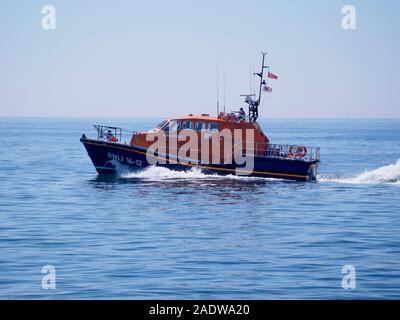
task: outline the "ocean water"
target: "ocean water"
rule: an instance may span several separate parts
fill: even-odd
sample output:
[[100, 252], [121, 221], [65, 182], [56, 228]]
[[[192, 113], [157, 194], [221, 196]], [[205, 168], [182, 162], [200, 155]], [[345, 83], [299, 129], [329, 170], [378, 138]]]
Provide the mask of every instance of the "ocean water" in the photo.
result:
[[[0, 127], [0, 298], [5, 299], [244, 299], [347, 299], [400, 298], [400, 120], [265, 120], [259, 121], [272, 142], [321, 146], [321, 161], [317, 183], [309, 183], [247, 178], [206, 176], [196, 170], [186, 173], [177, 173], [158, 168], [108, 179], [98, 177], [79, 139], [82, 133], [94, 134], [92, 123], [117, 125], [130, 130], [150, 129], [161, 119], [23, 119], [1, 118]], [[56, 289], [43, 289], [42, 267], [52, 265], [56, 272]], [[347, 290], [342, 287], [342, 268], [347, 265], [354, 267], [356, 288]]]

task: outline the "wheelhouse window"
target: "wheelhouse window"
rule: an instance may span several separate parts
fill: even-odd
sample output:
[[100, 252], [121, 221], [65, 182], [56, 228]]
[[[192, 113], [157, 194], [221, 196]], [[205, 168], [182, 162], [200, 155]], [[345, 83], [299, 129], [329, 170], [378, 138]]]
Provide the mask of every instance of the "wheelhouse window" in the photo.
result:
[[163, 121], [156, 126], [156, 128], [162, 129], [167, 123], [168, 125], [168, 121], [166, 120]]
[[182, 124], [182, 128], [180, 129], [184, 130], [193, 129], [193, 122], [191, 121], [183, 121]]
[[218, 128], [218, 124], [216, 123], [208, 123], [208, 130], [211, 131], [219, 131]]
[[175, 120], [171, 120], [167, 126], [165, 126], [164, 131], [167, 132], [177, 132], [179, 130], [180, 122], [180, 121]]
[[206, 123], [202, 122], [196, 122], [196, 131], [201, 131], [205, 129], [206, 129]]

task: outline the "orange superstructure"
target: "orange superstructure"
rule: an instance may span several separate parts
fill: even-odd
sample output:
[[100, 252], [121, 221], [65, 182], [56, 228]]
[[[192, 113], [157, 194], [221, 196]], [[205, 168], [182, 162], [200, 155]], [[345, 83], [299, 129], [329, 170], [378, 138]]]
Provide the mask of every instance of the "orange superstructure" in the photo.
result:
[[[214, 117], [207, 115], [189, 115], [185, 117], [179, 117], [165, 120], [156, 127], [148, 132], [135, 133], [132, 137], [131, 144], [146, 148], [150, 148], [155, 141], [149, 137], [162, 134], [167, 140], [165, 154], [169, 154], [173, 152], [175, 148], [179, 149], [188, 141], [189, 137], [183, 141], [186, 132], [190, 131], [197, 135], [197, 149], [199, 152], [197, 158], [201, 159], [200, 149], [205, 143], [209, 143], [209, 155], [205, 156], [211, 158], [212, 143], [217, 143], [220, 150], [221, 162], [224, 162], [224, 151], [227, 143], [232, 144], [227, 148], [231, 149], [232, 153], [241, 148], [243, 151], [247, 149], [252, 151], [256, 155], [263, 155], [269, 142], [269, 140], [260, 127], [257, 122], [248, 122], [245, 118], [241, 119], [233, 113], [228, 114], [220, 113], [219, 117]], [[215, 134], [218, 141], [212, 139]], [[249, 138], [251, 133], [251, 139]]]

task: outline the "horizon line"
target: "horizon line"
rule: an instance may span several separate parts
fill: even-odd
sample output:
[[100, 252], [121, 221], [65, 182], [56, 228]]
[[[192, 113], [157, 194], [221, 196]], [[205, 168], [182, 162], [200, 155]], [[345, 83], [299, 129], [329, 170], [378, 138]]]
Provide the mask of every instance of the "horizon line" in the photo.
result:
[[[175, 117], [161, 116], [61, 116], [51, 116], [47, 115], [35, 116], [30, 115], [28, 116], [0, 116], [0, 119], [88, 119], [92, 118], [111, 119], [124, 119], [122, 118], [131, 119], [157, 119], [161, 118], [168, 119], [172, 119]], [[287, 119], [288, 120], [400, 120], [400, 117], [339, 117], [277, 117], [273, 116], [271, 117], [259, 117], [258, 120], [266, 120], [270, 119], [283, 120]]]

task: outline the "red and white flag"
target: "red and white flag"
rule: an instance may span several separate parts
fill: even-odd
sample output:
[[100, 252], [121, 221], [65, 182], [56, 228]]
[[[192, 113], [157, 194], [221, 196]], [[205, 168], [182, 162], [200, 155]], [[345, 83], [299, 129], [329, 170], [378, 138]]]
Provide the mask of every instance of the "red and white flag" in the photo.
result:
[[276, 80], [279, 79], [277, 78], [279, 77], [274, 74], [270, 72], [268, 72], [268, 78]]

